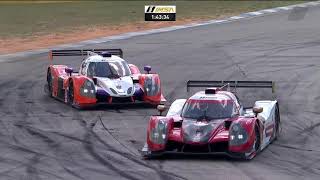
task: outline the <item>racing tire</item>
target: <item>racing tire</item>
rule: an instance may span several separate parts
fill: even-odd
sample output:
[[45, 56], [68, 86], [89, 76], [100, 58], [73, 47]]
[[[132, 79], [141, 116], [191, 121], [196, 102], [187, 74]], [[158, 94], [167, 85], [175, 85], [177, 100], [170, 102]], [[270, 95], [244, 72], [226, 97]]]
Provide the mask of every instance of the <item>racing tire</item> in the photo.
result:
[[71, 80], [69, 83], [67, 95], [67, 101], [69, 105], [74, 106], [74, 88], [73, 83]]
[[274, 136], [274, 140], [278, 140], [277, 139], [280, 133], [280, 115], [279, 106], [277, 102], [275, 112], [275, 127]]
[[249, 160], [253, 159], [260, 150], [260, 147], [261, 143], [260, 145], [261, 139], [259, 129], [259, 128], [256, 124], [255, 129], [255, 138], [254, 142], [252, 146], [252, 151], [249, 153], [241, 153], [240, 157], [241, 156], [244, 160]]
[[52, 76], [51, 71], [52, 70], [48, 69], [47, 74], [47, 85], [46, 89], [47, 87], [47, 92], [50, 97], [52, 97]]
[[142, 158], [145, 160], [149, 160], [162, 157], [162, 153], [160, 152], [153, 152], [149, 150], [147, 143], [146, 142], [142, 150], [141, 151]]
[[159, 159], [164, 157], [162, 153], [150, 152], [148, 153], [142, 153], [142, 158], [145, 160], [150, 160]]
[[255, 152], [258, 152], [260, 149], [260, 145], [261, 139], [260, 135], [259, 128], [258, 126], [255, 126], [255, 142], [253, 146]]

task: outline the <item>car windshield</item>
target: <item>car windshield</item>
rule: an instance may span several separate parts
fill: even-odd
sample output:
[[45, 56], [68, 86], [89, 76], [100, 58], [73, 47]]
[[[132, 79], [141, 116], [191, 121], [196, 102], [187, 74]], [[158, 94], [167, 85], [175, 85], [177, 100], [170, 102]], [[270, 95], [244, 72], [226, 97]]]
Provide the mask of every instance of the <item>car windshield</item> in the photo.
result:
[[88, 65], [88, 70], [87, 72], [88, 76], [105, 77], [111, 78], [113, 77], [118, 78], [116, 77], [121, 77], [130, 75], [130, 72], [128, 66], [125, 62], [90, 62], [89, 67]]
[[216, 119], [229, 118], [233, 117], [236, 113], [236, 108], [234, 108], [234, 104], [232, 100], [195, 100], [189, 99], [186, 103], [182, 111], [182, 117], [187, 118], [189, 118], [197, 120], [203, 120], [201, 119], [209, 120]]

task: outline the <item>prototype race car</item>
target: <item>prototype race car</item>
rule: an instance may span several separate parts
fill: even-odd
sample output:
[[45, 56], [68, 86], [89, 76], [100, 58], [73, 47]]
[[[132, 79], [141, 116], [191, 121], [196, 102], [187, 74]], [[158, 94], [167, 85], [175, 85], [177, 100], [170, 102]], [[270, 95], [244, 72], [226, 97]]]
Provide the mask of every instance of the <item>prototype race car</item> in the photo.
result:
[[279, 106], [277, 100], [267, 100], [255, 101], [253, 107], [244, 108], [236, 95], [236, 94], [230, 91], [230, 88], [272, 88], [274, 93], [274, 83], [271, 81], [188, 81], [187, 88], [192, 87], [212, 87], [196, 93], [187, 99], [178, 99], [174, 101], [168, 111], [166, 116], [161, 116], [161, 112], [165, 110], [165, 105], [157, 105], [160, 112], [160, 116], [151, 116], [147, 130], [147, 140], [142, 150], [144, 158], [150, 158], [161, 155], [170, 153], [187, 154], [221, 154], [246, 159], [252, 159], [260, 151], [277, 138], [279, 134], [280, 120]]
[[87, 56], [82, 61], [79, 72], [74, 72], [73, 69], [65, 65], [50, 65], [47, 70], [47, 83], [45, 86], [45, 90], [49, 95], [73, 106], [73, 107], [82, 108], [94, 105], [105, 104], [142, 102], [156, 105], [165, 100], [161, 92], [161, 88], [160, 79], [158, 74], [150, 73], [151, 67], [145, 65], [144, 70], [148, 73], [144, 74], [141, 74], [139, 68], [132, 64], [128, 64], [123, 58], [123, 53], [121, 49], [95, 49], [93, 50], [54, 50], [50, 51], [49, 56], [52, 62], [54, 56]]

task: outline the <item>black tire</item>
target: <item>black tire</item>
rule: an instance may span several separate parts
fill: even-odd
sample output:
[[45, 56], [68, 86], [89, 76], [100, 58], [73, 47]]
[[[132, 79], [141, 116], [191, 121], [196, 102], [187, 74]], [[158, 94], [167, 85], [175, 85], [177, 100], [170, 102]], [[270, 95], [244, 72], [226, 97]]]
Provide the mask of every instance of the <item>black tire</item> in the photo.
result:
[[277, 102], [276, 106], [275, 115], [275, 130], [274, 139], [275, 141], [278, 137], [280, 133], [280, 115], [279, 106]]
[[157, 153], [152, 152], [148, 153], [144, 153], [142, 154], [142, 158], [145, 160], [150, 160], [163, 158], [165, 156], [161, 153]]
[[235, 155], [235, 157], [239, 157], [243, 160], [249, 160], [253, 159], [260, 150], [260, 147], [261, 143], [260, 145], [261, 136], [260, 138], [259, 128], [257, 124], [255, 127], [255, 139], [254, 143], [252, 147], [252, 152], [250, 154], [244, 153], [240, 153], [237, 155]]
[[260, 136], [259, 128], [256, 124], [255, 129], [255, 143], [253, 148], [254, 148], [256, 152], [258, 152], [260, 148], [261, 137]]
[[52, 70], [48, 69], [47, 74], [47, 83], [48, 93], [51, 98], [52, 96], [52, 90], [53, 92], [52, 88], [53, 90], [52, 85], [52, 78], [51, 71]]
[[70, 80], [68, 88], [67, 97], [68, 105], [69, 103], [72, 107], [74, 104], [74, 88], [72, 80], [71, 82]]

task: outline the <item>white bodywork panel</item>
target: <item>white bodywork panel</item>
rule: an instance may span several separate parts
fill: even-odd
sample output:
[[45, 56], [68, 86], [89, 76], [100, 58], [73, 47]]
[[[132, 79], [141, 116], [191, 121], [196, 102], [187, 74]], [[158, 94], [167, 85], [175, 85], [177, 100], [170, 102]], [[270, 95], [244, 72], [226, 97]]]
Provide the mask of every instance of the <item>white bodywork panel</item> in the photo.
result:
[[[123, 77], [116, 79], [112, 79], [99, 77], [95, 77], [97, 78], [97, 84], [101, 87], [107, 92], [111, 95], [115, 97], [120, 97], [131, 96], [135, 93], [134, 92], [133, 82], [130, 76], [125, 76], [127, 77]], [[132, 90], [130, 94], [126, 93], [131, 86]], [[114, 94], [110, 89], [110, 88], [114, 89], [117, 93], [118, 94]]]
[[178, 99], [174, 101], [171, 105], [166, 116], [168, 117], [175, 116], [180, 116], [182, 109], [186, 101], [186, 99]]
[[[261, 107], [263, 108], [263, 112], [259, 113], [257, 116], [258, 119], [262, 121], [264, 127], [263, 130], [263, 140], [261, 145], [261, 149], [265, 148], [270, 142], [272, 140], [270, 135], [267, 138], [267, 131], [275, 131], [275, 113], [277, 101], [273, 101], [266, 100], [262, 101], [256, 101], [254, 106], [257, 107]], [[266, 128], [270, 126], [273, 126], [273, 128], [269, 129]]]

